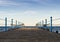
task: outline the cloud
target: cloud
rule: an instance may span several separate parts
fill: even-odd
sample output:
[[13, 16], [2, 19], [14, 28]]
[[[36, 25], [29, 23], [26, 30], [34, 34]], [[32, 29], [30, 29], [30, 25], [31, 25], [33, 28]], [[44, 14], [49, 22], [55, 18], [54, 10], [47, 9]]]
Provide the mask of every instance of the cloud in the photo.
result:
[[35, 0], [35, 2], [39, 3], [37, 4], [47, 5], [51, 5], [50, 1], [51, 2], [53, 1], [51, 0]]
[[19, 5], [15, 2], [8, 0], [0, 0], [0, 6], [11, 6], [12, 5], [16, 6]]
[[30, 5], [34, 4], [38, 4], [38, 5], [42, 4], [43, 5], [53, 6], [57, 5], [53, 2], [56, 2], [53, 0], [23, 0], [22, 3], [32, 4]]
[[36, 11], [30, 10], [28, 10], [23, 13], [25, 14], [36, 14]]
[[[51, 3], [53, 0], [17, 0], [16, 2], [15, 0], [0, 0], [0, 6], [24, 6], [25, 5], [26, 6], [27, 5], [28, 6], [28, 5], [32, 5], [32, 4], [38, 4], [39, 6], [41, 3], [42, 5], [48, 5], [48, 6], [51, 6], [51, 5], [53, 6], [53, 5], [55, 5], [55, 4]], [[19, 1], [19, 2], [18, 2]]]

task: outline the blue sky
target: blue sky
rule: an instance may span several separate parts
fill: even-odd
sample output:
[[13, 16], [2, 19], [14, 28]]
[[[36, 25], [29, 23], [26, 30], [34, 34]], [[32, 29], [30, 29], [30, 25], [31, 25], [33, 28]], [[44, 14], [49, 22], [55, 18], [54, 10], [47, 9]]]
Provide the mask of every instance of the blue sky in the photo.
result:
[[53, 16], [55, 18], [59, 18], [60, 16], [59, 17], [60, 11], [60, 0], [0, 0], [0, 18], [4, 19], [4, 17], [8, 17], [9, 21], [12, 17], [14, 20], [17, 20], [21, 22], [25, 23], [25, 25], [34, 25], [41, 20], [43, 20], [47, 18], [49, 21], [50, 16]]

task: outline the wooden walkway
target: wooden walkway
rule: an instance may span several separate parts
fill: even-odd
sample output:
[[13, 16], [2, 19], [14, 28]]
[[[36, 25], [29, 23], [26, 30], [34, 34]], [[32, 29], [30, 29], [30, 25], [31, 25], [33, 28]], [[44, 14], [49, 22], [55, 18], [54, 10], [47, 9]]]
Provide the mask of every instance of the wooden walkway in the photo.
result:
[[48, 31], [36, 28], [19, 28], [21, 29], [17, 29], [6, 32], [0, 32], [0, 42], [60, 42], [60, 34], [57, 34], [52, 32], [52, 33]]

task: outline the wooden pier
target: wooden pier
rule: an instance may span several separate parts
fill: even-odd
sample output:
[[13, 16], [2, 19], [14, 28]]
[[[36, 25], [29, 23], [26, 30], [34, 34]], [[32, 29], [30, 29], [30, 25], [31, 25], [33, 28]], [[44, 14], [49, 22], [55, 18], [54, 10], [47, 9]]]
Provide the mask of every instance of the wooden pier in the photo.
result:
[[19, 28], [17, 29], [11, 30], [7, 32], [0, 32], [0, 42], [60, 42], [60, 34], [54, 33], [55, 32], [50, 32], [46, 30], [44, 30], [37, 28]]

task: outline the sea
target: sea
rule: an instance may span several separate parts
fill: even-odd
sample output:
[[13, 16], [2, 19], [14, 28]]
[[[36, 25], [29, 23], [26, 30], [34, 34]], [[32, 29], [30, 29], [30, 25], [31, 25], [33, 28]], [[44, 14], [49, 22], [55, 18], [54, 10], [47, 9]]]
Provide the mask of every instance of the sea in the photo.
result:
[[[52, 32], [54, 32], [58, 31], [59, 34], [60, 32], [60, 28], [54, 28], [53, 27]], [[5, 30], [5, 28], [0, 28], [0, 32], [4, 32]], [[11, 28], [7, 28], [7, 30], [9, 29]]]

